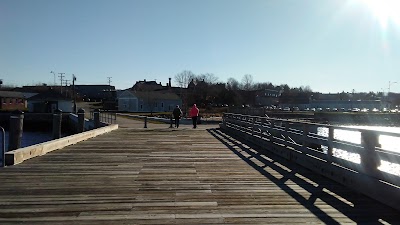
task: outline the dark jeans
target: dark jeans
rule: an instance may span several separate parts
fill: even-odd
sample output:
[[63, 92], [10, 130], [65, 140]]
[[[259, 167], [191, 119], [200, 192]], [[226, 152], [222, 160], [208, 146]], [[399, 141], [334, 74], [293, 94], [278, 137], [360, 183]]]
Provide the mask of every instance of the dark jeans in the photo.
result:
[[179, 126], [179, 117], [175, 117], [174, 120], [175, 118], [175, 127], [178, 128]]
[[196, 128], [197, 126], [197, 116], [193, 116], [195, 117], [192, 117], [193, 128]]

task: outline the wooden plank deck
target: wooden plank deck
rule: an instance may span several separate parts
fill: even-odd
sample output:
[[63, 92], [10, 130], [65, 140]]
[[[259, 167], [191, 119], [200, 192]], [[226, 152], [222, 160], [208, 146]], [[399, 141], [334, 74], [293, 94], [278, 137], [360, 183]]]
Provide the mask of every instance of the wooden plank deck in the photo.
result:
[[400, 220], [400, 213], [366, 197], [277, 157], [258, 154], [254, 149], [231, 138], [217, 129], [193, 129], [185, 127], [178, 129], [159, 128], [151, 129], [121, 129], [57, 151], [27, 161], [19, 165], [0, 169], [0, 224], [195, 224], [297, 224], [301, 223], [332, 224], [356, 223], [363, 224], [398, 224]]

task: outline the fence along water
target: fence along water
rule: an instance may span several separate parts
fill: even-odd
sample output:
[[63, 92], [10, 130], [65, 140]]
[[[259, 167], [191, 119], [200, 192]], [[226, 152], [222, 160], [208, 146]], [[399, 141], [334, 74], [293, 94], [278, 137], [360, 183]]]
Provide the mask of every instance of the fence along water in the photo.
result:
[[[399, 138], [400, 134], [380, 131], [376, 131], [327, 125], [325, 124], [317, 124], [255, 116], [226, 113], [223, 118], [222, 129], [234, 136], [257, 145], [262, 148], [299, 164], [313, 171], [336, 181], [357, 191], [365, 194], [394, 208], [400, 210], [400, 177], [395, 175], [378, 169], [382, 161], [386, 161], [394, 164], [400, 164], [400, 154], [392, 151], [381, 148], [378, 140], [380, 135]], [[361, 132], [361, 144], [336, 139], [334, 134], [336, 129], [351, 131], [356, 132]], [[360, 155], [361, 163], [356, 163], [345, 159], [336, 157], [333, 153], [334, 148]], [[329, 131], [328, 137], [319, 135], [317, 131], [319, 127], [326, 127]], [[322, 150], [323, 146], [327, 147], [327, 151]]]

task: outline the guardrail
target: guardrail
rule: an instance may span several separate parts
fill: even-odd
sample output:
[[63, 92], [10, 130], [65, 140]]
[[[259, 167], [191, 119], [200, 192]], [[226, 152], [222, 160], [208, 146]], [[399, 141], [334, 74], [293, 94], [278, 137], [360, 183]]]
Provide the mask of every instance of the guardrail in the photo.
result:
[[[231, 134], [254, 144], [264, 149], [279, 155], [289, 160], [297, 163], [311, 170], [336, 181], [357, 191], [363, 193], [396, 209], [400, 210], [400, 177], [396, 175], [378, 169], [382, 162], [385, 161], [394, 164], [400, 164], [400, 153], [381, 148], [379, 141], [379, 136], [388, 136], [394, 138], [399, 138], [400, 134], [381, 131], [335, 126], [323, 124], [308, 123], [290, 120], [274, 119], [265, 117], [226, 113], [223, 118], [222, 129]], [[343, 130], [351, 132], [357, 132], [361, 134], [360, 144], [342, 140], [335, 138], [335, 132], [339, 130]], [[360, 163], [354, 162], [334, 156], [334, 150], [345, 151], [352, 154], [358, 154], [360, 158]], [[322, 135], [317, 131], [322, 128], [328, 129], [328, 136]]]
[[90, 118], [91, 120], [95, 120], [95, 114], [98, 113], [99, 113], [99, 118], [100, 122], [110, 124], [115, 124], [116, 122], [116, 114], [115, 112], [99, 111], [90, 111]]
[[[147, 128], [148, 121], [150, 121], [162, 123], [169, 124], [169, 127], [172, 128], [173, 121], [172, 117], [170, 118], [164, 118], [152, 117], [137, 115], [128, 114], [124, 113], [117, 113], [117, 115], [122, 116], [124, 116], [130, 118], [136, 119], [144, 122], [144, 128]], [[183, 124], [188, 123], [184, 121], [186, 120], [181, 120], [181, 124]], [[190, 121], [191, 123], [191, 120]]]

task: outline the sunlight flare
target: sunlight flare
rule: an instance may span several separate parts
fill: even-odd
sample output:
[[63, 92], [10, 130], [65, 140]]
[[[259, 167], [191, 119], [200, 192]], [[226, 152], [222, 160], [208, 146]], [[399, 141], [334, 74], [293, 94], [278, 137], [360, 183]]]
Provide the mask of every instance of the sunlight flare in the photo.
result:
[[389, 23], [390, 22], [396, 24], [396, 25], [400, 25], [400, 1], [398, 0], [360, 0], [365, 4], [366, 4], [373, 14], [377, 19], [382, 27], [382, 28], [386, 29]]

